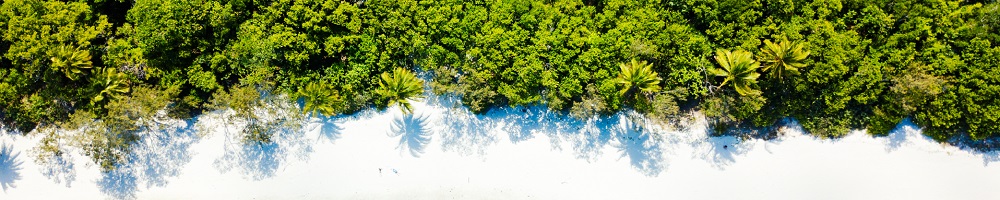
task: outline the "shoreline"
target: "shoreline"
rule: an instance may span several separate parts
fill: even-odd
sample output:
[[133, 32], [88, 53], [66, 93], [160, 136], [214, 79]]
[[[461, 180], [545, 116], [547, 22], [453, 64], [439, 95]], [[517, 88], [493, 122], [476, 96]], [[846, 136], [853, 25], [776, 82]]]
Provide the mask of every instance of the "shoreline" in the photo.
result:
[[[481, 199], [655, 199], [675, 197], [689, 199], [850, 199], [863, 198], [886, 199], [938, 199], [942, 198], [987, 199], [1000, 195], [986, 186], [1000, 184], [998, 151], [980, 152], [937, 143], [922, 135], [913, 124], [902, 123], [886, 137], [873, 137], [857, 130], [839, 139], [822, 139], [802, 133], [801, 127], [791, 126], [782, 129], [783, 135], [773, 140], [750, 139], [742, 141], [733, 136], [709, 137], [703, 119], [694, 121], [680, 131], [665, 131], [642, 127], [621, 113], [604, 118], [581, 121], [558, 117], [541, 108], [504, 108], [482, 115], [473, 115], [465, 109], [452, 109], [449, 102], [433, 99], [414, 102], [415, 117], [407, 117], [395, 109], [372, 111], [326, 120], [311, 119], [304, 131], [276, 135], [275, 144], [249, 148], [229, 140], [211, 113], [190, 121], [177, 120], [171, 123], [175, 131], [162, 137], [148, 137], [141, 140], [132, 161], [111, 173], [104, 174], [78, 151], [70, 152], [70, 166], [40, 166], [28, 150], [41, 138], [2, 134], [3, 145], [13, 145], [20, 169], [14, 171], [21, 179], [10, 181], [1, 196], [7, 198], [103, 198], [172, 199], [183, 198], [260, 199], [289, 198], [312, 199], [344, 198], [355, 199], [440, 199], [444, 198]], [[211, 134], [200, 136], [194, 129], [211, 128], [216, 125]]]

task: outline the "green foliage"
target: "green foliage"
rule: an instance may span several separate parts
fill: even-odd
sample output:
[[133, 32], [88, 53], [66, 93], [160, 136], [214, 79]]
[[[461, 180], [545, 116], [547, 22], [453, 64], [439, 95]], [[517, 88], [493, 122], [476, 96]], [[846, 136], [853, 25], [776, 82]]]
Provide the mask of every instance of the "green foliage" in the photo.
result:
[[3, 2], [0, 12], [5, 23], [0, 24], [0, 28], [3, 32], [3, 39], [9, 46], [4, 53], [4, 57], [14, 66], [25, 69], [32, 74], [28, 76], [42, 76], [47, 66], [58, 69], [73, 72], [73, 70], [58, 66], [53, 66], [52, 58], [58, 59], [66, 67], [81, 67], [81, 65], [65, 65], [89, 61], [89, 49], [93, 48], [91, 43], [107, 32], [111, 25], [107, 21], [105, 16], [93, 13], [87, 4], [80, 2], [70, 2], [31, 0], [14, 0]]
[[67, 119], [74, 109], [85, 108], [94, 88], [88, 87], [87, 71], [99, 62], [92, 61], [91, 53], [102, 45], [100, 41], [105, 38], [111, 26], [104, 15], [92, 12], [87, 3], [33, 0], [14, 0], [2, 2], [0, 6], [0, 33], [2, 37], [0, 46], [3, 56], [0, 61], [0, 111], [3, 115], [2, 121], [26, 133], [40, 125], [51, 124]]
[[93, 124], [91, 128], [86, 129], [74, 138], [79, 144], [85, 155], [90, 157], [95, 164], [99, 165], [102, 172], [108, 172], [117, 168], [118, 165], [128, 161], [131, 145], [139, 140], [139, 136], [135, 132], [139, 128], [135, 125], [128, 122], [134, 122], [126, 119], [112, 119], [114, 120], [99, 121]]
[[[554, 110], [576, 110], [598, 104], [584, 103], [582, 97], [600, 97], [606, 101], [602, 105], [612, 111], [621, 109], [623, 102], [613, 81], [620, 70], [618, 64], [634, 59], [645, 61], [653, 66], [651, 70], [669, 81], [661, 83], [660, 87], [671, 88], [684, 87], [688, 93], [681, 95], [687, 98], [704, 94], [702, 62], [704, 53], [709, 51], [710, 45], [705, 37], [684, 23], [684, 19], [675, 12], [665, 9], [657, 2], [617, 1], [603, 3], [599, 6], [578, 1], [566, 0], [550, 2], [498, 1], [483, 5], [446, 2], [431, 6], [429, 15], [437, 16], [431, 26], [439, 28], [432, 35], [425, 67], [436, 74], [431, 85], [436, 93], [454, 93], [462, 97], [462, 102], [474, 112], [483, 112], [492, 107], [543, 104]], [[589, 94], [586, 88], [594, 86], [596, 94]]]
[[609, 110], [606, 104], [607, 101], [595, 85], [589, 85], [586, 87], [587, 95], [582, 97], [580, 101], [575, 103], [571, 109], [570, 107], [569, 115], [578, 119], [585, 119], [599, 114], [608, 112]]
[[680, 114], [680, 107], [678, 106], [677, 95], [685, 91], [674, 90], [668, 92], [656, 94], [648, 104], [647, 108], [640, 108], [639, 110], [646, 113], [646, 116], [650, 118], [659, 122], [664, 123], [670, 122], [676, 120], [676, 115]]
[[739, 128], [747, 123], [743, 123], [762, 108], [767, 99], [758, 94], [750, 94], [748, 95], [721, 95], [711, 96], [705, 99], [703, 103], [700, 105], [709, 122], [709, 128], [713, 130], [715, 135], [721, 135], [730, 129]]
[[60, 46], [59, 50], [56, 51], [55, 56], [52, 56], [50, 65], [53, 71], [58, 71], [62, 72], [71, 80], [77, 80], [84, 72], [83, 70], [92, 68], [91, 56], [88, 51], [70, 49], [66, 46]]
[[341, 107], [343, 102], [337, 92], [330, 86], [324, 83], [319, 83], [313, 82], [302, 88], [300, 88], [297, 94], [304, 99], [305, 103], [303, 107], [302, 112], [309, 115], [313, 113], [319, 113], [326, 116], [332, 116], [336, 114]]
[[824, 138], [836, 138], [846, 136], [850, 131], [850, 121], [855, 119], [848, 113], [841, 115], [835, 115], [810, 118], [801, 121], [801, 124], [805, 129], [810, 131], [810, 134]]
[[770, 73], [771, 77], [781, 80], [786, 76], [793, 76], [799, 74], [799, 69], [804, 67], [808, 64], [802, 63], [810, 53], [809, 51], [803, 50], [803, 44], [795, 41], [788, 41], [786, 39], [778, 42], [779, 43], [774, 43], [769, 40], [764, 40], [764, 46], [761, 50], [761, 56], [758, 57], [763, 65], [762, 70]]
[[718, 49], [716, 52], [715, 60], [721, 68], [710, 68], [709, 71], [712, 75], [724, 77], [724, 81], [717, 87], [722, 88], [729, 82], [738, 94], [743, 95], [752, 95], [760, 92], [752, 88], [757, 82], [757, 78], [761, 75], [755, 71], [760, 67], [752, 57], [752, 53], [741, 50], [731, 51], [723, 49]]
[[620, 63], [619, 66], [620, 71], [617, 78], [614, 79], [614, 82], [621, 85], [619, 95], [628, 97], [640, 92], [647, 95], [659, 92], [660, 88], [659, 84], [662, 79], [658, 77], [657, 73], [652, 71], [652, 66], [644, 61], [640, 62], [634, 59], [627, 63]]
[[926, 104], [928, 100], [932, 99], [943, 92], [945, 84], [949, 84], [944, 79], [930, 74], [930, 70], [927, 66], [920, 63], [915, 63], [907, 67], [899, 75], [892, 78], [893, 83], [890, 91], [894, 98], [893, 98], [906, 113], [911, 113], [917, 110], [917, 106]]
[[96, 104], [94, 103], [101, 102], [107, 98], [115, 98], [119, 97], [130, 91], [129, 90], [128, 80], [125, 74], [117, 71], [116, 68], [108, 67], [103, 69], [101, 74], [96, 77], [100, 82], [98, 82], [103, 89], [96, 95], [91, 99], [91, 104]]
[[419, 79], [411, 72], [402, 68], [395, 68], [391, 73], [385, 72], [380, 75], [381, 81], [378, 88], [375, 92], [383, 99], [380, 105], [382, 107], [399, 106], [401, 110], [404, 114], [412, 113], [413, 109], [409, 101], [413, 99], [418, 99], [423, 97], [423, 81]]
[[[872, 135], [884, 135], [907, 117], [923, 127], [924, 133], [938, 140], [996, 138], [1000, 129], [1000, 67], [998, 3], [948, 0], [852, 1], [828, 0], [760, 0], [524, 1], [506, 0], [479, 2], [398, 0], [345, 1], [333, 0], [271, 0], [249, 1], [194, 0], [138, 1], [122, 4], [125, 9], [110, 9], [102, 2], [35, 0], [7, 0], [0, 7], [0, 122], [23, 132], [42, 131], [41, 155], [56, 156], [78, 147], [106, 170], [127, 159], [130, 147], [153, 114], [165, 108], [169, 117], [191, 117], [205, 110], [232, 112], [226, 119], [243, 125], [235, 137], [247, 143], [263, 144], [275, 141], [272, 134], [293, 129], [301, 116], [347, 114], [368, 108], [398, 106], [408, 113], [413, 111], [408, 101], [423, 96], [423, 83], [410, 70], [427, 71], [430, 87], [436, 94], [455, 95], [470, 110], [479, 114], [495, 107], [541, 105], [582, 119], [632, 108], [658, 121], [671, 121], [680, 111], [679, 105], [693, 105], [706, 115], [717, 132], [746, 125], [769, 126], [784, 116], [797, 119], [809, 133], [822, 137], [841, 137], [850, 130], [867, 128]], [[300, 111], [287, 97], [301, 97], [306, 103]], [[77, 132], [57, 132], [61, 129], [82, 129]], [[769, 78], [759, 79], [760, 73], [767, 73]]]
[[111, 99], [104, 107], [102, 117], [88, 111], [79, 111], [71, 115], [68, 120], [57, 123], [53, 126], [41, 127], [38, 132], [43, 134], [39, 146], [34, 150], [40, 156], [35, 159], [41, 162], [47, 162], [53, 157], [63, 156], [68, 147], [78, 148], [105, 172], [114, 170], [121, 164], [128, 161], [134, 143], [149, 133], [144, 130], [150, 130], [162, 126], [159, 122], [164, 120], [166, 116], [159, 115], [160, 111], [170, 111], [170, 100], [176, 96], [176, 90], [162, 90], [143, 86], [135, 88], [130, 95], [115, 99]]
[[[111, 100], [104, 107], [107, 111], [105, 116], [101, 116], [99, 120], [86, 124], [81, 132], [73, 136], [73, 141], [97, 164], [101, 166], [102, 171], [114, 170], [120, 163], [127, 162], [131, 152], [131, 146], [142, 137], [146, 137], [148, 133], [143, 131], [162, 126], [160, 122], [167, 117], [157, 114], [162, 110], [169, 111], [170, 100], [176, 96], [175, 91], [158, 89], [146, 87], [136, 87], [131, 95]], [[89, 114], [81, 114], [86, 116]]]
[[[293, 124], [298, 120], [294, 114], [301, 111], [290, 112], [288, 107], [282, 105], [288, 105], [288, 99], [274, 93], [273, 77], [265, 67], [253, 73], [240, 81], [240, 84], [230, 88], [226, 91], [217, 91], [211, 98], [207, 107], [213, 110], [222, 112], [227, 126], [231, 123], [244, 124], [237, 127], [238, 134], [233, 135], [245, 144], [263, 145], [272, 143], [272, 135], [281, 129]], [[229, 132], [227, 127], [227, 137]]]
[[952, 68], [956, 71], [941, 70], [947, 66], [937, 66], [932, 70], [944, 73], [946, 78], [953, 77], [942, 84], [942, 80], [918, 75], [902, 76], [918, 80], [915, 84], [900, 89], [906, 91], [912, 88], [919, 91], [906, 93], [903, 98], [917, 104], [924, 103], [916, 109], [916, 122], [928, 127], [926, 132], [933, 137], [940, 140], [944, 140], [965, 134], [971, 139], [980, 140], [997, 136], [997, 131], [1000, 126], [1000, 114], [995, 113], [995, 109], [1000, 108], [1000, 86], [1000, 76], [997, 76], [1000, 64], [1000, 47], [992, 46], [991, 42], [979, 39], [975, 39], [970, 42], [969, 48], [962, 52], [962, 58], [968, 62], [963, 68]]

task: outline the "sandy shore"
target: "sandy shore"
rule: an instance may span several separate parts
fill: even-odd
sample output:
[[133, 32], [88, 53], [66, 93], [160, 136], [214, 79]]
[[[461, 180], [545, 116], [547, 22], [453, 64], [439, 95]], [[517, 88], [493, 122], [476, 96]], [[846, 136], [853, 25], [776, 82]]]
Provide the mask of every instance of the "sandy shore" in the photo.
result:
[[142, 141], [132, 162], [111, 173], [103, 174], [79, 152], [71, 152], [67, 162], [39, 165], [30, 151], [40, 138], [1, 134], [0, 139], [7, 153], [0, 160], [0, 199], [91, 199], [114, 198], [164, 199], [1000, 199], [1000, 159], [997, 152], [975, 152], [937, 143], [921, 135], [919, 129], [906, 121], [887, 137], [873, 138], [858, 130], [842, 139], [819, 139], [806, 135], [796, 126], [785, 127], [779, 140], [740, 140], [730, 137], [707, 137], [704, 120], [692, 119], [683, 129], [666, 131], [647, 126], [626, 114], [582, 121], [548, 113], [542, 108], [500, 108], [485, 115], [473, 115], [441, 98], [414, 102], [415, 115], [403, 115], [396, 109], [363, 112], [355, 115], [328, 119], [310, 119], [304, 130], [277, 134], [274, 144], [261, 147], [243, 147], [225, 134], [229, 128], [211, 114], [186, 121], [175, 120], [157, 137], [147, 137]]

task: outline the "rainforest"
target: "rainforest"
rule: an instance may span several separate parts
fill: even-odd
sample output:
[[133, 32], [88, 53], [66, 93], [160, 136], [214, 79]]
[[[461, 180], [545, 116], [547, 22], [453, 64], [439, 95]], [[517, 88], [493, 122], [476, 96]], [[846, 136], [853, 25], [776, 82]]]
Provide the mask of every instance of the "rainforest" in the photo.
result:
[[[929, 137], [941, 142], [965, 141], [973, 146], [1000, 137], [1000, 45], [1000, 5], [996, 1], [910, 0], [499, 0], [495, 1], [421, 0], [98, 0], [67, 1], [41, 0], [4, 0], [0, 9], [0, 119], [5, 129], [22, 134], [40, 134], [38, 157], [60, 156], [67, 148], [79, 149], [106, 172], [129, 158], [130, 146], [143, 136], [136, 133], [156, 125], [155, 118], [183, 119], [221, 110], [232, 110], [234, 118], [249, 122], [240, 134], [246, 144], [267, 144], [280, 121], [256, 119], [267, 117], [258, 108], [293, 102], [299, 116], [344, 116], [370, 109], [401, 109], [407, 114], [415, 111], [410, 101], [425, 96], [424, 91], [460, 98], [461, 106], [475, 113], [516, 106], [540, 106], [565, 116], [583, 119], [631, 110], [659, 123], [673, 123], [684, 113], [699, 112], [707, 118], [712, 134], [724, 135], [738, 130], [761, 129], [776, 126], [786, 118], [797, 119], [807, 134], [821, 138], [840, 138], [852, 130], [865, 130], [873, 136], [885, 135], [905, 118], [913, 121]], [[71, 134], [58, 134], [52, 130], [80, 130]]]

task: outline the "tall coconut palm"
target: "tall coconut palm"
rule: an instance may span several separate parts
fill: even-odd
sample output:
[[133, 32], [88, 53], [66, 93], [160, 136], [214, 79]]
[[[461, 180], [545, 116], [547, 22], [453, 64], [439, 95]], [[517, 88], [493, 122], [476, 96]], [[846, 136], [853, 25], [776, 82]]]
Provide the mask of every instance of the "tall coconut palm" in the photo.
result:
[[119, 72], [113, 67], [106, 67], [101, 71], [100, 78], [101, 82], [100, 83], [104, 88], [92, 99], [91, 104], [97, 103], [102, 101], [107, 98], [116, 98], [127, 93], [130, 89], [127, 82], [126, 74]]
[[759, 58], [763, 65], [762, 69], [770, 74], [771, 77], [783, 80], [784, 76], [799, 75], [799, 70], [808, 64], [802, 63], [811, 52], [803, 50], [803, 44], [798, 42], [783, 39], [777, 43], [774, 43], [769, 40], [764, 40], [765, 46], [759, 50], [761, 50], [762, 54]]
[[75, 80], [84, 73], [83, 69], [88, 69], [92, 68], [91, 56], [89, 52], [90, 51], [74, 49], [67, 46], [61, 46], [50, 60], [52, 63], [50, 66], [53, 70], [62, 72], [71, 80]]
[[380, 75], [381, 79], [379, 83], [379, 88], [374, 91], [386, 101], [386, 106], [398, 105], [400, 107], [404, 114], [412, 113], [412, 108], [409, 102], [410, 99], [418, 99], [423, 97], [423, 92], [422, 88], [423, 84], [422, 80], [416, 78], [415, 74], [403, 68], [395, 68], [391, 73], [385, 72]]
[[621, 71], [617, 78], [613, 81], [623, 86], [619, 92], [623, 96], [630, 96], [638, 91], [647, 94], [655, 93], [661, 90], [660, 86], [658, 85], [662, 79], [658, 77], [658, 74], [652, 70], [652, 66], [644, 61], [638, 61], [634, 59], [627, 63], [620, 63], [619, 66]]
[[724, 87], [727, 83], [731, 83], [734, 89], [741, 95], [746, 95], [758, 92], [751, 88], [751, 86], [756, 83], [756, 79], [761, 75], [755, 71], [759, 68], [758, 63], [752, 58], [752, 54], [749, 52], [741, 50], [731, 51], [723, 49], [717, 49], [715, 59], [722, 68], [710, 68], [709, 72], [716, 76], [720, 76], [725, 77], [724, 81], [719, 85], [720, 88]]
[[336, 90], [335, 90], [327, 84], [312, 82], [302, 88], [300, 88], [297, 94], [304, 99], [305, 103], [302, 111], [304, 114], [311, 115], [318, 112], [320, 114], [328, 116], [332, 116], [336, 113], [337, 109], [343, 102]]

